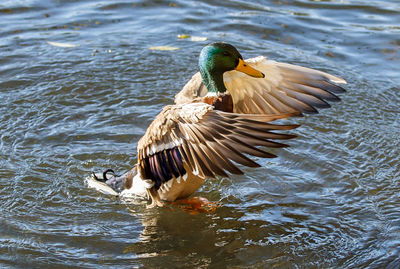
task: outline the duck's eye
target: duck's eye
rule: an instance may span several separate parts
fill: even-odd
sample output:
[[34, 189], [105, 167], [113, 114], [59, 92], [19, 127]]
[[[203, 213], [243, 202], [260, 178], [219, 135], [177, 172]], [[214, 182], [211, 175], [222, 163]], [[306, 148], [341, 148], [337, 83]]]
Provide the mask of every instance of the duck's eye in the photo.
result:
[[224, 51], [223, 54], [225, 56], [230, 56], [230, 53], [226, 51]]

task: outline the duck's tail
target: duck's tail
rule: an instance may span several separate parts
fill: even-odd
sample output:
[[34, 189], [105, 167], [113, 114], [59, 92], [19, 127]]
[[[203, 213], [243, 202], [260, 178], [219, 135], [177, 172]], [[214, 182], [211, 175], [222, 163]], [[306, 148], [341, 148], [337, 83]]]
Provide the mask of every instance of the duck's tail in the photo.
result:
[[112, 169], [108, 169], [101, 173], [92, 173], [86, 180], [89, 187], [94, 188], [103, 193], [112, 195], [119, 196], [121, 192], [125, 189], [129, 189], [132, 183], [132, 179], [134, 178], [137, 173], [137, 169], [135, 165], [131, 170], [127, 172], [122, 175], [117, 175]]

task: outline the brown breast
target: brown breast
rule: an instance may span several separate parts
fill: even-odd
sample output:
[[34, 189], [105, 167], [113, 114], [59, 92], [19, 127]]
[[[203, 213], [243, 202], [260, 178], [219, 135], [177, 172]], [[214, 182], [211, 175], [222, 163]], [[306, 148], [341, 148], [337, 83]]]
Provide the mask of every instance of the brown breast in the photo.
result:
[[232, 98], [230, 94], [224, 94], [226, 95], [216, 96], [207, 96], [203, 98], [203, 102], [214, 106], [216, 110], [220, 110], [226, 112], [233, 112], [233, 103]]

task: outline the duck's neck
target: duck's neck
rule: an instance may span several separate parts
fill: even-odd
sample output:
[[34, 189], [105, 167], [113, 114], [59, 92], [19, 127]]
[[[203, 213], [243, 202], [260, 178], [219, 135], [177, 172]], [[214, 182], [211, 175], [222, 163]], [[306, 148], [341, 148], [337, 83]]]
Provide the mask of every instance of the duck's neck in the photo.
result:
[[202, 77], [203, 82], [207, 88], [208, 92], [217, 93], [225, 93], [227, 90], [223, 81], [223, 73], [211, 73], [206, 70], [201, 68], [200, 70]]

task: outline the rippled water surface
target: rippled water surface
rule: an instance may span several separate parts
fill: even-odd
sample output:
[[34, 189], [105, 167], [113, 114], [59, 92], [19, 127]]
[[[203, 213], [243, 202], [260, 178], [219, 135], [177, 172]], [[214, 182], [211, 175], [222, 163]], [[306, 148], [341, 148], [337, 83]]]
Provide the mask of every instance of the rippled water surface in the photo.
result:
[[[333, 0], [208, 1], [74, 1], [2, 0], [0, 4], [0, 218], [0, 267], [51, 268], [72, 267], [227, 268], [400, 268], [400, 263], [400, 115], [400, 3], [396, 0], [369, 1]], [[290, 142], [291, 148], [277, 151], [279, 158], [259, 161], [263, 168], [246, 170], [246, 175], [229, 179], [209, 181], [195, 194], [223, 204], [212, 214], [191, 215], [176, 208], [146, 209], [146, 202], [128, 204], [87, 187], [83, 179], [92, 172], [111, 167], [123, 173], [136, 162], [136, 143], [154, 117], [164, 105], [172, 103], [174, 96], [197, 69], [197, 58], [202, 46], [213, 41], [225, 41], [237, 46], [245, 58], [264, 55], [277, 60], [319, 69], [341, 76], [348, 81], [347, 92], [340, 102], [319, 114], [292, 120], [303, 125], [294, 132], [300, 137]], [[206, 37], [207, 41], [178, 40], [178, 34]], [[153, 46], [172, 46], [180, 49], [171, 51], [149, 50]]]

